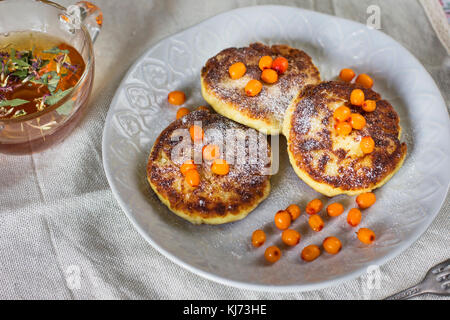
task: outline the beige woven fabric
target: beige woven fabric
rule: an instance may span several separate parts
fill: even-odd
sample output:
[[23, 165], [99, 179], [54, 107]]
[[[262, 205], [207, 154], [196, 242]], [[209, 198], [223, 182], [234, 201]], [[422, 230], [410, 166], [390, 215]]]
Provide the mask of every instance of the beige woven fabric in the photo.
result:
[[[450, 202], [448, 197], [435, 221], [421, 238], [406, 251], [380, 268], [380, 285], [369, 291], [366, 276], [329, 288], [312, 292], [281, 294], [248, 291], [224, 286], [199, 277], [174, 264], [150, 246], [134, 229], [119, 207], [110, 190], [102, 168], [101, 137], [106, 114], [115, 91], [128, 68], [148, 48], [161, 39], [216, 14], [237, 7], [269, 3], [265, 1], [236, 0], [232, 1], [161, 0], [96, 0], [105, 13], [104, 28], [95, 46], [97, 63], [95, 86], [90, 104], [91, 108], [83, 122], [63, 144], [41, 154], [19, 157], [0, 156], [0, 298], [13, 299], [27, 298], [36, 299], [303, 299], [379, 299], [412, 285], [421, 280], [428, 268], [450, 257], [449, 239], [450, 223], [449, 214]], [[428, 70], [440, 88], [447, 104], [450, 100], [450, 60], [417, 0], [378, 1], [372, 0], [319, 0], [284, 0], [276, 3], [302, 7], [365, 23], [368, 17], [366, 11], [369, 5], [378, 5], [381, 10], [381, 28], [413, 53]], [[59, 1], [66, 6], [73, 1]]]

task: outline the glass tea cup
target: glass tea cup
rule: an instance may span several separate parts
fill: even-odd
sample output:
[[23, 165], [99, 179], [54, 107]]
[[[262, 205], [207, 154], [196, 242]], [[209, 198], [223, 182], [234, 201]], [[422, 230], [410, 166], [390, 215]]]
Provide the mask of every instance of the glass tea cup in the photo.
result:
[[94, 60], [93, 43], [100, 31], [103, 20], [103, 15], [99, 8], [86, 1], [79, 2], [67, 8], [53, 2], [45, 0], [0, 0], [0, 35], [7, 37], [10, 33], [26, 31], [41, 32], [60, 39], [75, 48], [81, 55], [85, 63], [85, 69], [79, 80], [70, 93], [54, 105], [47, 107], [41, 111], [16, 118], [0, 119], [0, 153], [21, 155], [39, 152], [63, 140], [76, 126], [87, 109], [87, 104], [92, 88], [94, 76]]

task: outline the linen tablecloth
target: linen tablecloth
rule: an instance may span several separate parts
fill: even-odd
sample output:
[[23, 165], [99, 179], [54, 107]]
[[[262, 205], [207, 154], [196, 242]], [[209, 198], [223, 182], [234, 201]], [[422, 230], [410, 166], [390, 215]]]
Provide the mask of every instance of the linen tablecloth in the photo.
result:
[[[448, 196], [437, 218], [416, 243], [403, 253], [381, 267], [379, 286], [367, 291], [367, 275], [326, 289], [302, 293], [275, 293], [257, 292], [229, 287], [204, 279], [171, 262], [147, 243], [132, 226], [114, 198], [104, 174], [101, 148], [102, 130], [111, 100], [118, 85], [127, 70], [136, 59], [159, 40], [216, 14], [238, 7], [271, 3], [264, 1], [237, 0], [231, 1], [96, 0], [104, 13], [104, 28], [95, 45], [96, 57], [96, 77], [89, 112], [77, 129], [61, 144], [40, 154], [17, 157], [0, 155], [0, 298], [10, 299], [267, 299], [376, 299], [384, 297], [419, 282], [430, 267], [450, 257], [449, 237], [450, 225], [449, 213], [450, 203]], [[365, 23], [368, 17], [366, 10], [371, 5], [378, 5], [381, 10], [381, 30], [396, 39], [417, 57], [436, 81], [447, 103], [450, 99], [450, 59], [434, 32], [418, 0], [387, 1], [313, 0], [290, 0], [275, 3], [301, 7]], [[64, 5], [70, 5], [72, 0], [58, 1]], [[420, 298], [436, 298], [428, 295]]]

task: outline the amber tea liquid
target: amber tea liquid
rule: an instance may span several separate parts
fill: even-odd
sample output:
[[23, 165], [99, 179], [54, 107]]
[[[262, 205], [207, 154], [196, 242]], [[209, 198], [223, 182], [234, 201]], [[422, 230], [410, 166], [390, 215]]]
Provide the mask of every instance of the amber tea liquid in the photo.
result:
[[0, 35], [0, 152], [11, 154], [23, 154], [37, 152], [58, 141], [65, 137], [78, 121], [90, 93], [94, 70], [82, 79], [86, 65], [80, 53], [72, 46], [60, 39], [42, 32], [17, 32]]

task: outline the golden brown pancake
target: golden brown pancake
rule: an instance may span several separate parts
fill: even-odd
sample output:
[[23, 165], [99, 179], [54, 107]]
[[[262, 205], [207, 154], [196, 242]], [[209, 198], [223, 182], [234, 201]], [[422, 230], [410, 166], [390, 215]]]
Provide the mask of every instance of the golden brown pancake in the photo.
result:
[[[381, 186], [389, 180], [402, 165], [407, 151], [406, 144], [399, 141], [401, 131], [398, 115], [388, 101], [381, 99], [380, 95], [371, 90], [355, 84], [337, 81], [331, 81], [308, 87], [295, 99], [287, 110], [282, 133], [287, 137], [289, 155], [292, 166], [300, 178], [318, 192], [328, 196], [334, 196], [338, 194], [354, 195], [370, 191]], [[333, 116], [334, 110], [343, 105], [348, 106], [352, 112], [359, 113], [366, 118], [366, 126], [361, 130], [353, 130], [349, 136], [337, 136], [334, 129], [335, 123]], [[363, 90], [366, 99], [376, 100], [376, 110], [372, 112], [364, 112], [361, 107], [351, 105], [349, 99], [351, 91], [357, 88]], [[371, 136], [375, 143], [375, 150], [369, 154], [363, 154], [360, 145], [360, 139], [365, 136]]]
[[[172, 211], [179, 216], [195, 224], [220, 224], [242, 219], [270, 194], [270, 182], [267, 172], [271, 165], [270, 147], [265, 136], [252, 129], [245, 127], [211, 111], [197, 110], [170, 124], [158, 137], [150, 153], [147, 168], [147, 175], [149, 183], [162, 202]], [[202, 147], [207, 144], [215, 144], [221, 147], [222, 158], [226, 159], [230, 166], [230, 172], [226, 175], [217, 175], [211, 171], [211, 161], [201, 160], [201, 153]], [[199, 186], [193, 187], [188, 184], [180, 171], [180, 165], [189, 159], [193, 159], [197, 164], [197, 169], [201, 177]], [[204, 142], [194, 146], [189, 133], [189, 128], [194, 124], [202, 126], [205, 135]], [[259, 158], [254, 155], [256, 145], [260, 149]], [[245, 134], [253, 137], [246, 140], [242, 138]]]
[[[203, 97], [217, 112], [235, 121], [258, 130], [266, 134], [279, 134], [282, 128], [284, 114], [291, 101], [306, 84], [316, 84], [320, 82], [320, 74], [310, 57], [303, 51], [284, 45], [267, 46], [260, 43], [252, 43], [249, 47], [239, 48], [227, 48], [208, 60], [201, 72], [201, 84]], [[280, 56], [285, 57], [289, 63], [287, 71], [281, 75], [276, 83], [270, 84], [263, 83], [262, 91], [257, 96], [251, 97], [246, 95], [244, 89], [249, 80], [254, 79], [260, 80], [261, 72], [258, 65], [260, 58], [267, 55], [274, 59]], [[230, 78], [228, 70], [230, 66], [237, 62], [243, 62], [248, 70], [242, 78], [235, 80]]]

